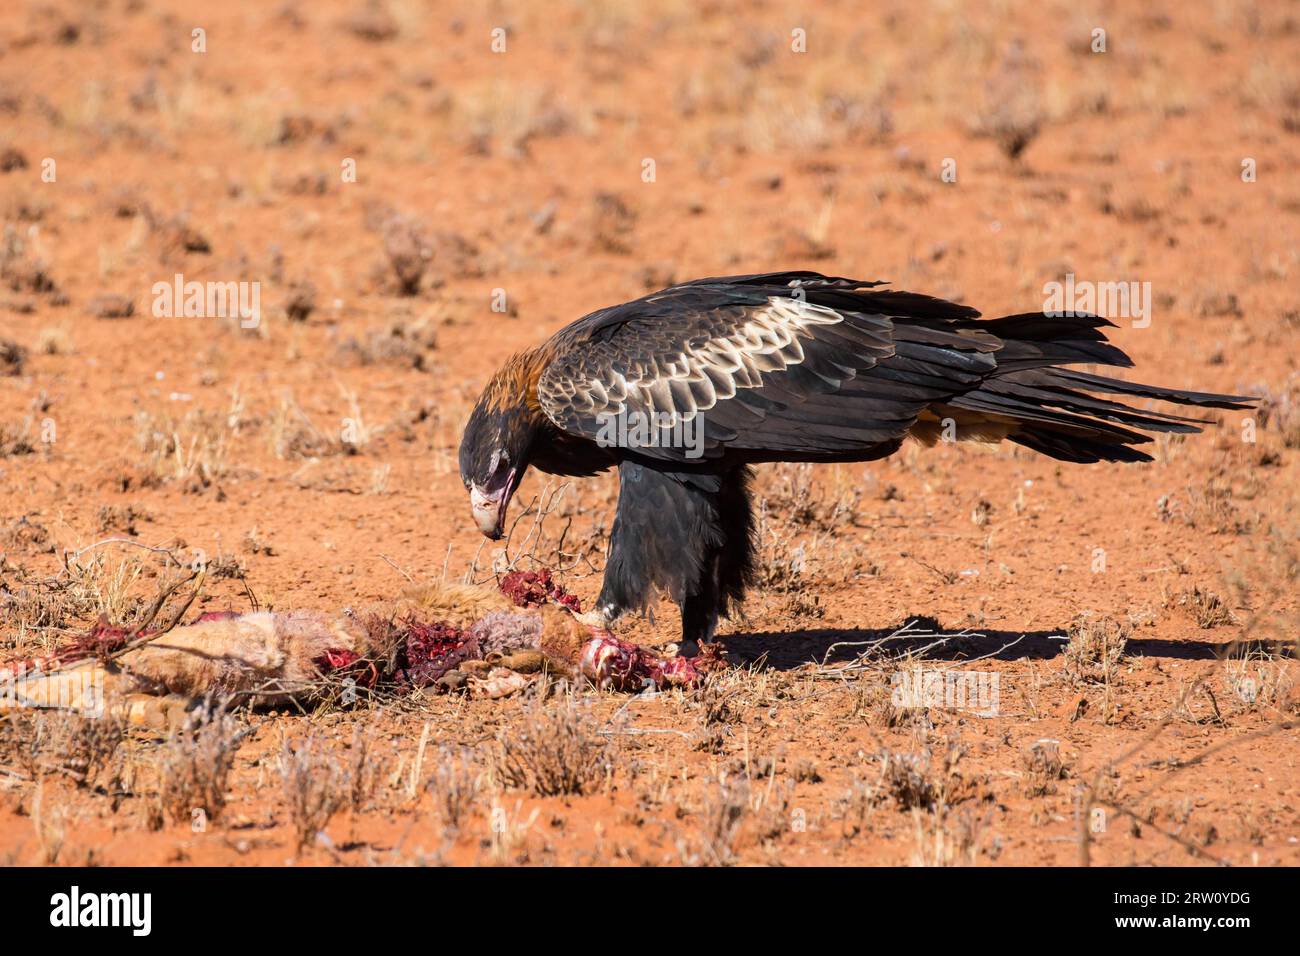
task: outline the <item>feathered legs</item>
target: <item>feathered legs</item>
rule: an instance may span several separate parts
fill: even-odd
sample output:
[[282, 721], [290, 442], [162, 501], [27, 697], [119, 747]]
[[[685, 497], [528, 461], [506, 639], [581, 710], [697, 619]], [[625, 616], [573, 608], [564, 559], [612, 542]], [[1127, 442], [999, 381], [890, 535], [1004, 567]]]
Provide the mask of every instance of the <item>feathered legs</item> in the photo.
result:
[[699, 642], [712, 639], [719, 617], [724, 616], [741, 600], [754, 574], [753, 521], [749, 498], [750, 471], [740, 467], [721, 474], [663, 472], [631, 460], [620, 464], [620, 496], [612, 532], [604, 581], [597, 605], [597, 616], [607, 623], [630, 611], [644, 610], [659, 590], [667, 591], [679, 606], [682, 620], [681, 653], [695, 654]]

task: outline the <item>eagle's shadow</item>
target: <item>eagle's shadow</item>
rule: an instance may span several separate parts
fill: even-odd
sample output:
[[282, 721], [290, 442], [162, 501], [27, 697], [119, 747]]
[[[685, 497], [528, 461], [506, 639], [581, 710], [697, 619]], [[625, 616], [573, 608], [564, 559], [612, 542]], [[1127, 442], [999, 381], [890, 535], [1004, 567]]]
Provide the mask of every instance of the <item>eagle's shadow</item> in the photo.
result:
[[[924, 659], [958, 662], [978, 658], [1007, 661], [1051, 659], [1062, 653], [1066, 645], [1066, 629], [1023, 631], [996, 629], [971, 629], [971, 633], [954, 636], [957, 632], [944, 632], [948, 639], [939, 644], [940, 634], [915, 631], [890, 639], [904, 624], [896, 628], [822, 628], [793, 631], [744, 631], [721, 635], [717, 639], [733, 663], [744, 665], [755, 663], [777, 670], [791, 670], [804, 665], [849, 661], [879, 642], [879, 652], [890, 657], [923, 650]], [[1208, 660], [1218, 658], [1230, 642], [1214, 643], [1201, 640], [1130, 639], [1126, 653], [1132, 656], [1185, 660]]]

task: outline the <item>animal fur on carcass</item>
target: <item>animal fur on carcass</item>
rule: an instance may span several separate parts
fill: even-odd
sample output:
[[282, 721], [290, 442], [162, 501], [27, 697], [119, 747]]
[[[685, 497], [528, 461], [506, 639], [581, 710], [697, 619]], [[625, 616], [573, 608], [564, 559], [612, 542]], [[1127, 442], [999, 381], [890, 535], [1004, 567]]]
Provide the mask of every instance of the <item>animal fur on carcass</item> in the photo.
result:
[[85, 711], [108, 704], [136, 723], [171, 724], [191, 699], [211, 694], [249, 697], [267, 705], [309, 699], [345, 679], [367, 686], [459, 688], [480, 696], [499, 697], [522, 689], [544, 670], [573, 677], [579, 675], [617, 691], [692, 685], [721, 660], [715, 655], [667, 658], [578, 621], [578, 603], [542, 571], [507, 574], [498, 588], [431, 583], [410, 586], [397, 599], [335, 613], [304, 610], [206, 614], [190, 625], [174, 628], [104, 664], [105, 657], [126, 647], [129, 632], [101, 625], [77, 645], [46, 658], [0, 668], [0, 684], [13, 692], [0, 696], [0, 706], [62, 706]]

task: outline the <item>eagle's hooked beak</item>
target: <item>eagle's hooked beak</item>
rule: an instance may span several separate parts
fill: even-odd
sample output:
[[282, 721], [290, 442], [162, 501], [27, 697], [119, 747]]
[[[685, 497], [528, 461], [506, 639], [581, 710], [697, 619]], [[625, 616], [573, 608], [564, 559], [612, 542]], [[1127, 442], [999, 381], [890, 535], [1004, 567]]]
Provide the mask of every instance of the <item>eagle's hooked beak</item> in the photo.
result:
[[505, 518], [510, 499], [516, 487], [516, 470], [511, 468], [503, 485], [493, 490], [485, 490], [476, 485], [471, 486], [470, 493], [471, 508], [477, 525], [482, 533], [491, 540], [498, 540], [504, 536]]

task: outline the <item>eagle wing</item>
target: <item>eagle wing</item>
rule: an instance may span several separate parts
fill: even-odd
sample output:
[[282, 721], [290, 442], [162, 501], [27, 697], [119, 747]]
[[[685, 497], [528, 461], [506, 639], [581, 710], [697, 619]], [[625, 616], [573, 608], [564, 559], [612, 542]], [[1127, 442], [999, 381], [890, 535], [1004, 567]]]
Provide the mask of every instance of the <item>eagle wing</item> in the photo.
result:
[[560, 331], [548, 344], [551, 356], [538, 380], [537, 396], [544, 413], [560, 430], [604, 444], [627, 448], [645, 457], [678, 463], [736, 452], [748, 460], [854, 460], [892, 452], [909, 432], [933, 441], [940, 421], [954, 420], [970, 439], [1017, 441], [1054, 456], [1082, 461], [1147, 459], [1127, 446], [1151, 440], [1123, 424], [1159, 431], [1195, 431], [1188, 418], [1138, 410], [1079, 391], [1118, 392], [1180, 402], [1235, 407], [1235, 398], [1132, 385], [1054, 367], [1059, 364], [1133, 364], [1100, 330], [1106, 319], [1029, 314], [982, 322], [974, 309], [920, 294], [878, 290], [879, 283], [799, 272], [702, 279], [590, 314]]
[[[976, 311], [923, 296], [872, 291], [878, 284], [804, 272], [698, 280], [584, 317], [554, 339], [554, 355], [539, 378], [538, 397], [545, 414], [561, 429], [597, 441], [629, 442], [644, 456], [676, 461], [720, 455], [728, 450], [812, 458], [858, 451], [901, 438], [929, 404], [971, 388], [994, 369], [998, 339], [957, 325], [977, 318]], [[701, 441], [682, 441], [687, 432]]]

